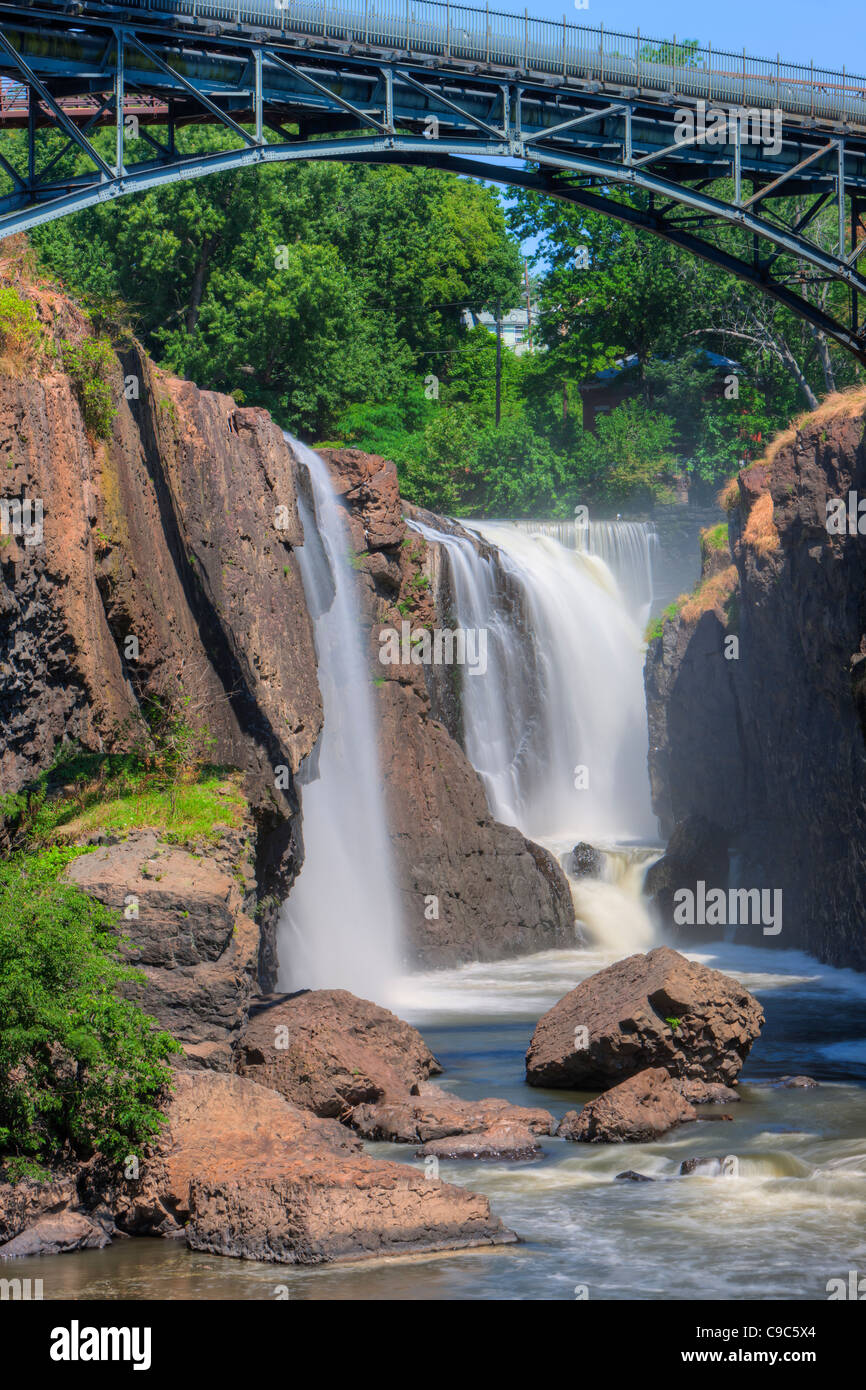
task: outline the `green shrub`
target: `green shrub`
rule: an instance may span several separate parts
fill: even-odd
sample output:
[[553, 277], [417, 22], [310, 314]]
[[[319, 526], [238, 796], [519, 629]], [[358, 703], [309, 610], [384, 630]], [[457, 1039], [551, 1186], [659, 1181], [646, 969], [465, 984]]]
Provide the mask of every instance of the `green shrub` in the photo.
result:
[[43, 330], [38, 318], [35, 305], [32, 300], [24, 298], [12, 286], [1, 286], [0, 291], [0, 340], [4, 348], [16, 352], [26, 352], [41, 348], [43, 340]]
[[85, 1157], [98, 1150], [114, 1163], [140, 1152], [157, 1135], [164, 1119], [157, 1106], [169, 1087], [171, 1073], [165, 1059], [180, 1046], [135, 1004], [118, 996], [118, 986], [145, 977], [121, 961], [113, 913], [59, 876], [67, 863], [82, 851], [51, 849], [34, 856], [19, 855], [0, 863], [0, 1159], [13, 1177], [25, 1174], [31, 1166], [70, 1152]]
[[74, 384], [86, 425], [97, 437], [105, 439], [110, 436], [111, 425], [117, 410], [114, 390], [110, 381], [110, 372], [116, 362], [108, 339], [87, 337], [77, 344], [65, 344], [62, 349], [63, 364]]

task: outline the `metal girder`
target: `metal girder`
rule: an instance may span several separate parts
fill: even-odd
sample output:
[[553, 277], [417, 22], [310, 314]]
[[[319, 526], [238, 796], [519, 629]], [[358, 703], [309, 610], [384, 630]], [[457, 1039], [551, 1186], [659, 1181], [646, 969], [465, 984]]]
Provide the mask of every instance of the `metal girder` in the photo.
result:
[[[9, 24], [15, 44], [0, 30], [0, 75], [15, 72], [29, 88], [27, 178], [0, 154], [0, 168], [13, 187], [0, 201], [0, 238], [115, 197], [172, 182], [265, 162], [318, 159], [423, 164], [550, 194], [643, 228], [754, 283], [866, 362], [866, 336], [857, 329], [856, 304], [866, 285], [857, 268], [866, 240], [857, 243], [858, 197], [866, 201], [866, 131], [841, 132], [814, 149], [816, 130], [786, 127], [779, 157], [743, 140], [737, 114], [726, 128], [736, 139], [712, 150], [700, 135], [672, 142], [676, 98], [600, 91], [597, 83], [583, 85], [469, 68], [458, 71], [396, 53], [358, 59], [349, 42], [325, 47], [317, 40], [218, 28], [213, 33], [168, 26], [155, 15], [136, 27], [129, 17], [53, 17], [52, 30], [65, 25], [74, 39], [57, 55], [38, 41], [26, 48], [27, 34], [39, 32], [38, 5], [9, 19], [9, 6], [0, 0], [0, 24]], [[783, 256], [810, 268], [812, 275], [841, 282], [852, 292], [852, 328], [836, 322], [769, 273]], [[139, 129], [157, 156], [128, 166], [123, 127], [124, 101], [132, 91], [168, 104], [168, 144]], [[48, 180], [64, 150], [36, 175], [34, 127], [55, 124], [94, 164], [94, 171]], [[208, 155], [186, 155], [174, 147], [175, 124], [205, 118], [226, 128], [243, 146]], [[721, 250], [696, 233], [710, 224], [733, 226], [752, 238], [751, 260]], [[804, 234], [830, 198], [839, 206], [838, 249], [831, 254]], [[74, 91], [92, 96], [109, 93], [80, 129], [59, 104]], [[767, 206], [768, 200], [797, 193], [815, 199], [792, 227]], [[94, 147], [86, 133], [104, 118], [116, 126], [113, 169]], [[647, 192], [649, 211], [632, 207], [601, 191], [619, 185]], [[432, 110], [437, 112], [437, 134], [410, 135]], [[706, 191], [725, 177], [734, 179], [733, 199]], [[311, 140], [291, 136], [284, 126], [293, 122], [324, 137]], [[350, 121], [375, 134], [344, 135]], [[496, 161], [531, 160], [534, 171]], [[751, 197], [742, 199], [742, 180], [752, 181]], [[849, 247], [845, 199], [852, 207]], [[762, 259], [757, 252], [761, 243], [774, 249]], [[595, 191], [574, 184], [577, 179], [595, 184]], [[829, 170], [820, 162], [835, 151]], [[279, 143], [266, 143], [265, 127]]]
[[77, 144], [105, 177], [110, 179], [114, 174], [109, 166], [63, 111], [54, 98], [0, 29], [0, 45], [23, 76], [31, 93], [35, 92], [54, 117], [56, 122], [73, 142]]

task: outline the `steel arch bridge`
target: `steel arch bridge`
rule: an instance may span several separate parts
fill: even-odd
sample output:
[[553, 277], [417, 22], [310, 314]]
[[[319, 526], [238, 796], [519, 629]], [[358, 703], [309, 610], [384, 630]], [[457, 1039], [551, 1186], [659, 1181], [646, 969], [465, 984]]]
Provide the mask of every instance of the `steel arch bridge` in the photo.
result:
[[[866, 246], [866, 80], [850, 75], [641, 37], [429, 0], [229, 0], [122, 0], [118, 4], [40, 0], [0, 2], [0, 124], [27, 129], [19, 159], [0, 149], [0, 238], [122, 195], [171, 182], [261, 163], [305, 159], [426, 165], [541, 192], [641, 227], [735, 274], [778, 300], [866, 364], [866, 327], [859, 322], [859, 298], [866, 290], [859, 260]], [[189, 154], [178, 135], [188, 123], [212, 123], [225, 131], [225, 148], [209, 155]], [[845, 312], [832, 317], [817, 301], [830, 283], [845, 287]], [[63, 133], [66, 145], [42, 159], [38, 132], [47, 126]], [[109, 123], [115, 129], [113, 159], [94, 147], [90, 132]], [[739, 253], [713, 239], [724, 227], [737, 229]], [[615, 197], [621, 188], [643, 190], [639, 206]], [[59, 172], [68, 150], [80, 155], [74, 175]], [[148, 157], [127, 163], [131, 134]]]

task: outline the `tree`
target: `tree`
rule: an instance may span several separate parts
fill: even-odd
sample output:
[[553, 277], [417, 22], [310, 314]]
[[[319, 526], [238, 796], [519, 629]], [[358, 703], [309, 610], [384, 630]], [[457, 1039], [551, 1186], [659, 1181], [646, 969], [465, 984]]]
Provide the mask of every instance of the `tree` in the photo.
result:
[[121, 962], [113, 914], [74, 885], [60, 881], [60, 870], [79, 851], [53, 849], [0, 862], [0, 1156], [13, 1176], [69, 1150], [86, 1156], [97, 1150], [116, 1163], [139, 1151], [158, 1134], [162, 1120], [158, 1105], [171, 1080], [166, 1058], [180, 1047], [135, 1004], [118, 996], [119, 986], [144, 977]]

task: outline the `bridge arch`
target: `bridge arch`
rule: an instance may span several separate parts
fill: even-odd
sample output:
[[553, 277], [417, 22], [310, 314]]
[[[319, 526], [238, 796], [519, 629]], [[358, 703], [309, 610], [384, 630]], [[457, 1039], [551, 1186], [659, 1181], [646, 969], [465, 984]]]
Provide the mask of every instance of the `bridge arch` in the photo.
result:
[[[803, 91], [776, 78], [775, 93], [787, 106], [714, 106], [715, 94], [732, 95], [732, 76], [707, 67], [677, 71], [678, 53], [657, 45], [644, 60], [619, 51], [570, 55], [568, 32], [562, 42], [562, 72], [551, 75], [550, 25], [526, 31], [522, 67], [513, 32], [491, 46], [488, 29], [486, 64], [472, 63], [430, 24], [421, 43], [400, 27], [396, 6], [391, 31], [359, 34], [358, 0], [329, 0], [336, 23], [311, 36], [313, 0], [291, 0], [290, 11], [270, 4], [223, 4], [208, 0], [125, 0], [122, 23], [114, 6], [95, 2], [59, 7], [46, 0], [23, 11], [0, 1], [0, 123], [27, 126], [28, 168], [15, 168], [0, 154], [0, 167], [12, 188], [0, 199], [0, 238], [134, 192], [261, 163], [318, 159], [430, 166], [554, 196], [649, 231], [757, 286], [866, 364], [866, 328], [859, 323], [859, 299], [866, 287], [858, 262], [866, 243], [860, 212], [866, 205], [866, 86], [842, 75], [838, 94], [824, 73], [807, 118]], [[62, 179], [37, 165], [36, 131], [43, 125], [58, 128], [92, 165], [92, 170]], [[175, 138], [181, 125], [204, 121], [224, 127], [227, 148], [208, 155], [185, 155]], [[847, 288], [847, 315], [834, 318], [795, 287], [830, 280]], [[807, 233], [828, 203], [838, 210], [836, 246], [830, 251]], [[137, 120], [155, 157], [130, 165], [126, 162], [127, 122]], [[738, 228], [752, 253], [739, 256], [713, 242], [713, 227]], [[111, 123], [116, 131], [115, 158], [109, 163], [88, 138], [92, 128]], [[725, 114], [720, 143], [682, 130], [701, 128], [708, 112]], [[795, 193], [810, 204], [792, 225], [780, 216], [778, 200]], [[742, 98], [764, 104], [772, 95], [747, 73], [743, 60]], [[642, 189], [649, 195], [644, 209], [611, 196], [614, 188]], [[480, 57], [481, 37], [467, 20], [463, 53]], [[773, 137], [770, 142], [746, 128], [756, 113]], [[451, 23], [448, 3], [423, 6]], [[712, 192], [727, 178], [731, 197]], [[492, 15], [506, 29], [517, 17]], [[159, 124], [167, 131], [164, 144], [152, 135]], [[137, 7], [142, 22], [128, 22]]]

